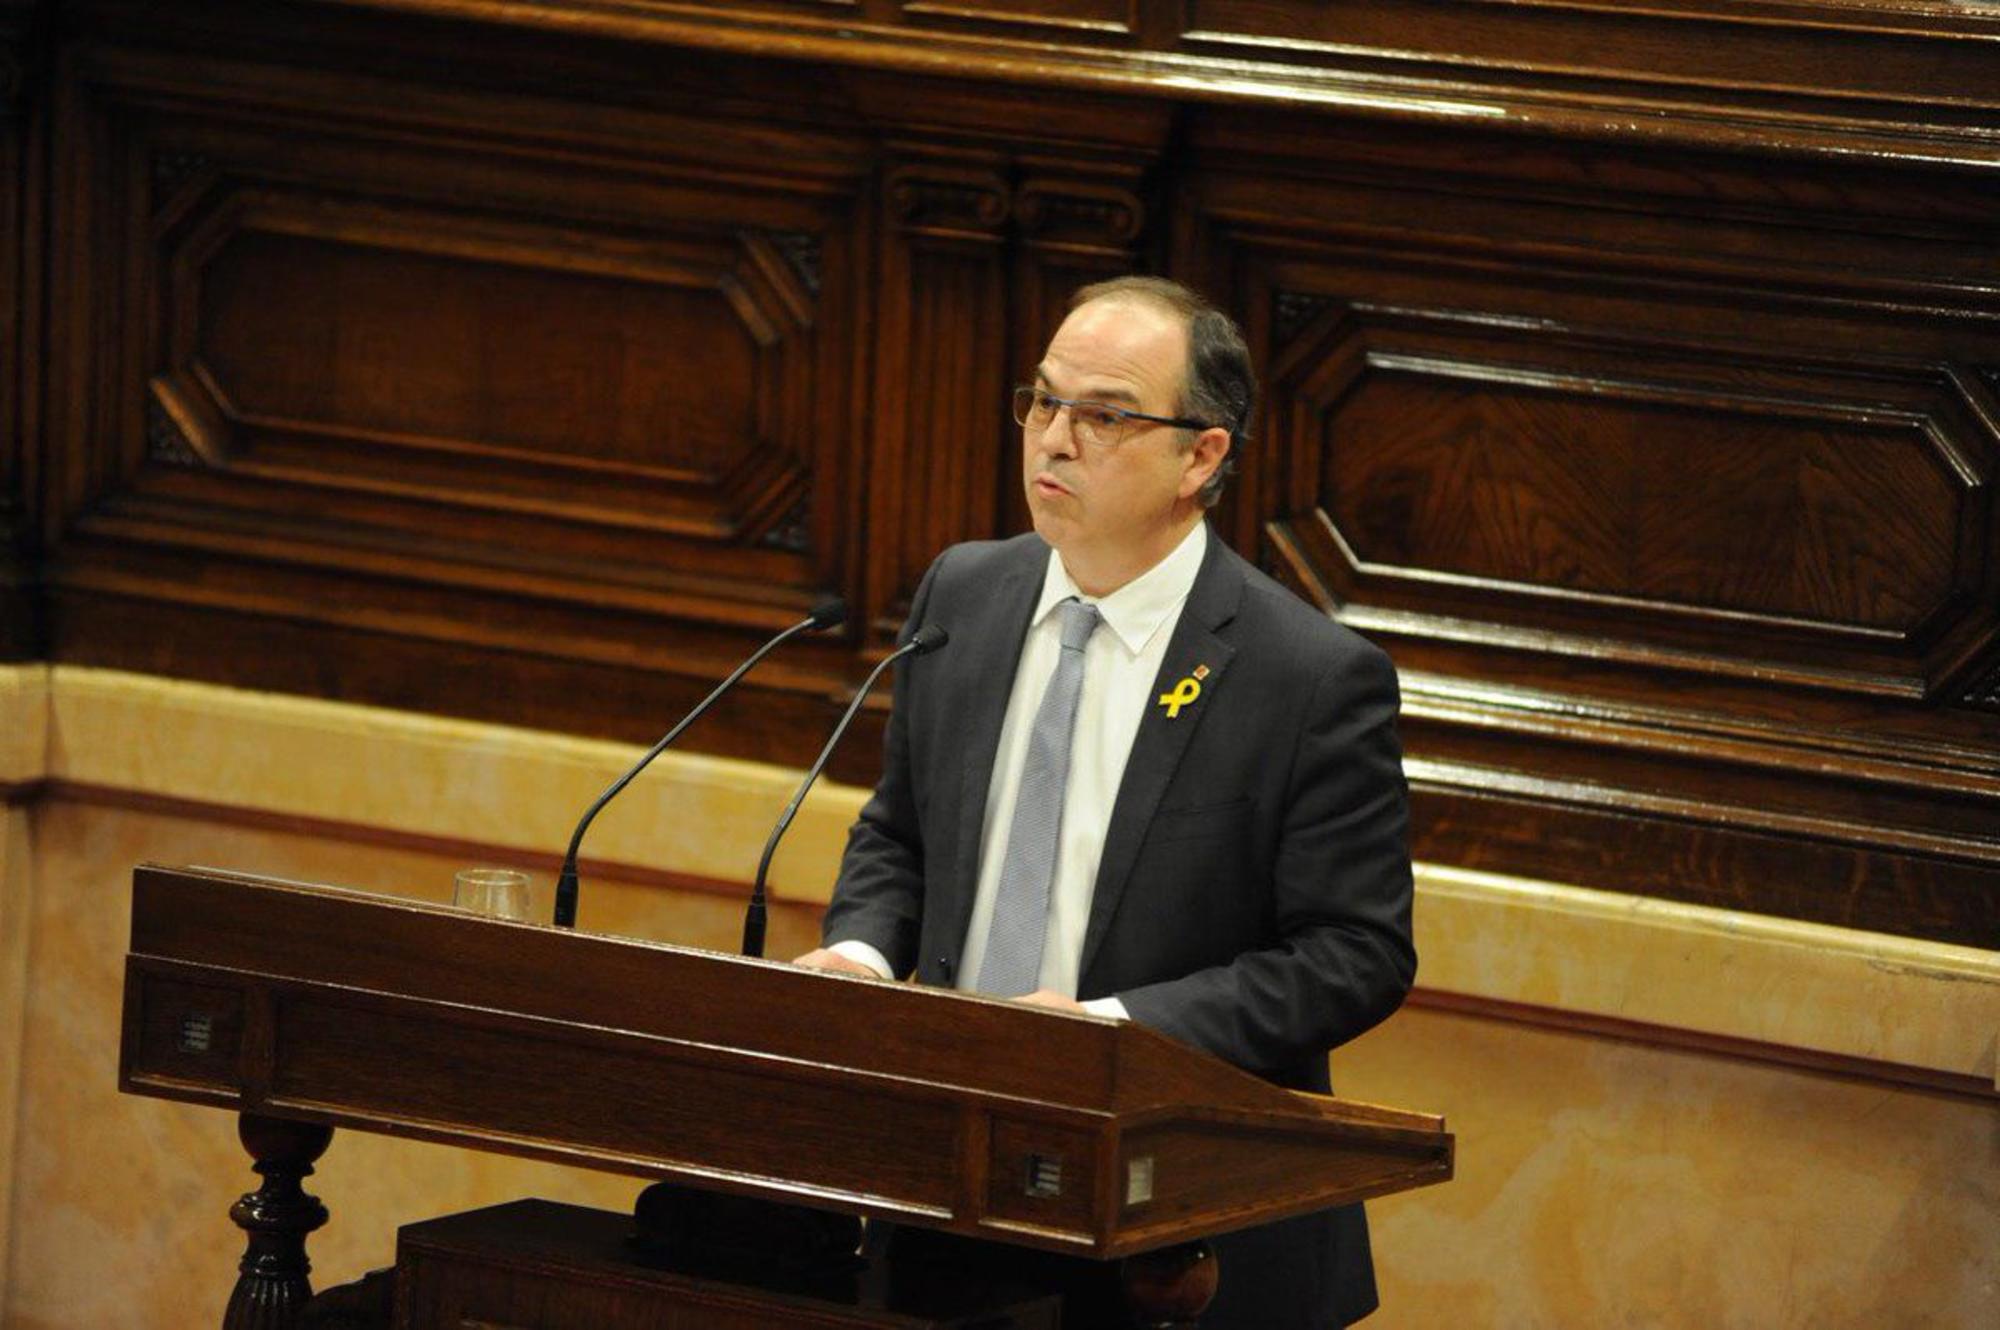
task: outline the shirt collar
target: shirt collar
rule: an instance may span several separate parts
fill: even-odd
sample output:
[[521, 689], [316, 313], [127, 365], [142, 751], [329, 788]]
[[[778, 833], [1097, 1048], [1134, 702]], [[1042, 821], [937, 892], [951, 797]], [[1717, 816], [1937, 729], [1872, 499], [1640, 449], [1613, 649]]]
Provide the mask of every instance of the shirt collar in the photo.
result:
[[1057, 551], [1051, 547], [1041, 595], [1030, 621], [1032, 627], [1040, 624], [1059, 603], [1072, 597], [1097, 606], [1103, 622], [1113, 631], [1129, 654], [1137, 654], [1184, 601], [1194, 585], [1206, 552], [1207, 537], [1205, 521], [1199, 521], [1167, 557], [1136, 578], [1102, 599], [1094, 599], [1076, 588]]

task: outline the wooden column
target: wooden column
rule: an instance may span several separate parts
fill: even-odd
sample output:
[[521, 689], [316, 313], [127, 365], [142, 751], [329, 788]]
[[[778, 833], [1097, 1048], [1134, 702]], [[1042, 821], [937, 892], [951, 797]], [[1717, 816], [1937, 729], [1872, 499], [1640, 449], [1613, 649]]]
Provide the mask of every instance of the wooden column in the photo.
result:
[[224, 1315], [223, 1330], [292, 1330], [311, 1293], [308, 1277], [310, 1263], [305, 1252], [305, 1237], [325, 1223], [329, 1213], [316, 1197], [304, 1192], [301, 1184], [330, 1141], [333, 1128], [246, 1113], [239, 1116], [239, 1135], [264, 1183], [254, 1192], [244, 1195], [230, 1210], [231, 1219], [248, 1234], [248, 1243], [239, 1267], [240, 1275]]

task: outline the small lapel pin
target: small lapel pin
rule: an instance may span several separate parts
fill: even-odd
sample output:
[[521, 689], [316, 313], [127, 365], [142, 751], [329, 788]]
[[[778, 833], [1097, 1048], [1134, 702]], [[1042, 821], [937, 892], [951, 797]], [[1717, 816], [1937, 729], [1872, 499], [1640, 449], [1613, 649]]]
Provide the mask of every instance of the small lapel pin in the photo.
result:
[[1203, 671], [1198, 671], [1196, 676], [1183, 677], [1171, 692], [1160, 695], [1159, 704], [1166, 709], [1168, 719], [1176, 719], [1181, 708], [1190, 704], [1200, 695], [1201, 687], [1198, 675]]
[[1204, 664], [1198, 664], [1192, 673], [1195, 680], [1200, 681], [1205, 680], [1208, 676], [1210, 672], [1208, 667]]

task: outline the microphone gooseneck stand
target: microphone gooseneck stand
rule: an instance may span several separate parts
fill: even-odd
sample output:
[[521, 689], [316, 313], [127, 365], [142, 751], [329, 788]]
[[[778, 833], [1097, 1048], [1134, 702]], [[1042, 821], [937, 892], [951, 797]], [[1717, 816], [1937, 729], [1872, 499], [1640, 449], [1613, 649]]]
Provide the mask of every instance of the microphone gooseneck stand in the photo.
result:
[[948, 630], [936, 625], [926, 625], [918, 629], [904, 645], [877, 664], [863, 682], [767, 839], [756, 873], [743, 931], [742, 955], [753, 957], [763, 957], [767, 917], [766, 883], [769, 867], [778, 843], [875, 683], [886, 670], [905, 657], [927, 654], [945, 645], [949, 638]]
[[836, 598], [816, 606], [806, 618], [782, 631], [752, 654], [685, 716], [628, 771], [604, 791], [587, 810], [575, 828], [558, 876], [552, 921], [557, 927], [574, 928], [579, 887], [577, 863], [581, 840], [595, 816], [689, 726], [770, 652], [801, 632], [834, 627], [846, 618], [846, 603]]

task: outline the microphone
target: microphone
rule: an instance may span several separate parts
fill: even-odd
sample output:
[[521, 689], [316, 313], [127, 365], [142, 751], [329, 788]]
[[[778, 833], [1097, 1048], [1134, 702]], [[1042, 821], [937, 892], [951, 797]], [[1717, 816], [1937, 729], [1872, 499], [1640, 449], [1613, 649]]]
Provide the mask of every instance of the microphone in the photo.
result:
[[764, 848], [756, 874], [744, 925], [742, 954], [752, 957], [763, 957], [766, 926], [766, 878], [777, 844], [791, 823], [805, 796], [822, 771], [871, 689], [885, 670], [905, 657], [927, 654], [944, 646], [949, 640], [949, 631], [935, 624], [927, 624], [917, 630], [906, 643], [879, 663], [867, 676], [779, 819]]
[[562, 865], [556, 887], [553, 920], [556, 927], [573, 928], [577, 911], [578, 883], [577, 859], [582, 838], [597, 813], [727, 691], [776, 647], [802, 632], [823, 630], [843, 623], [848, 612], [844, 600], [834, 596], [815, 605], [806, 618], [782, 631], [753, 653], [671, 729], [631, 769], [606, 789], [587, 810], [575, 828]]

